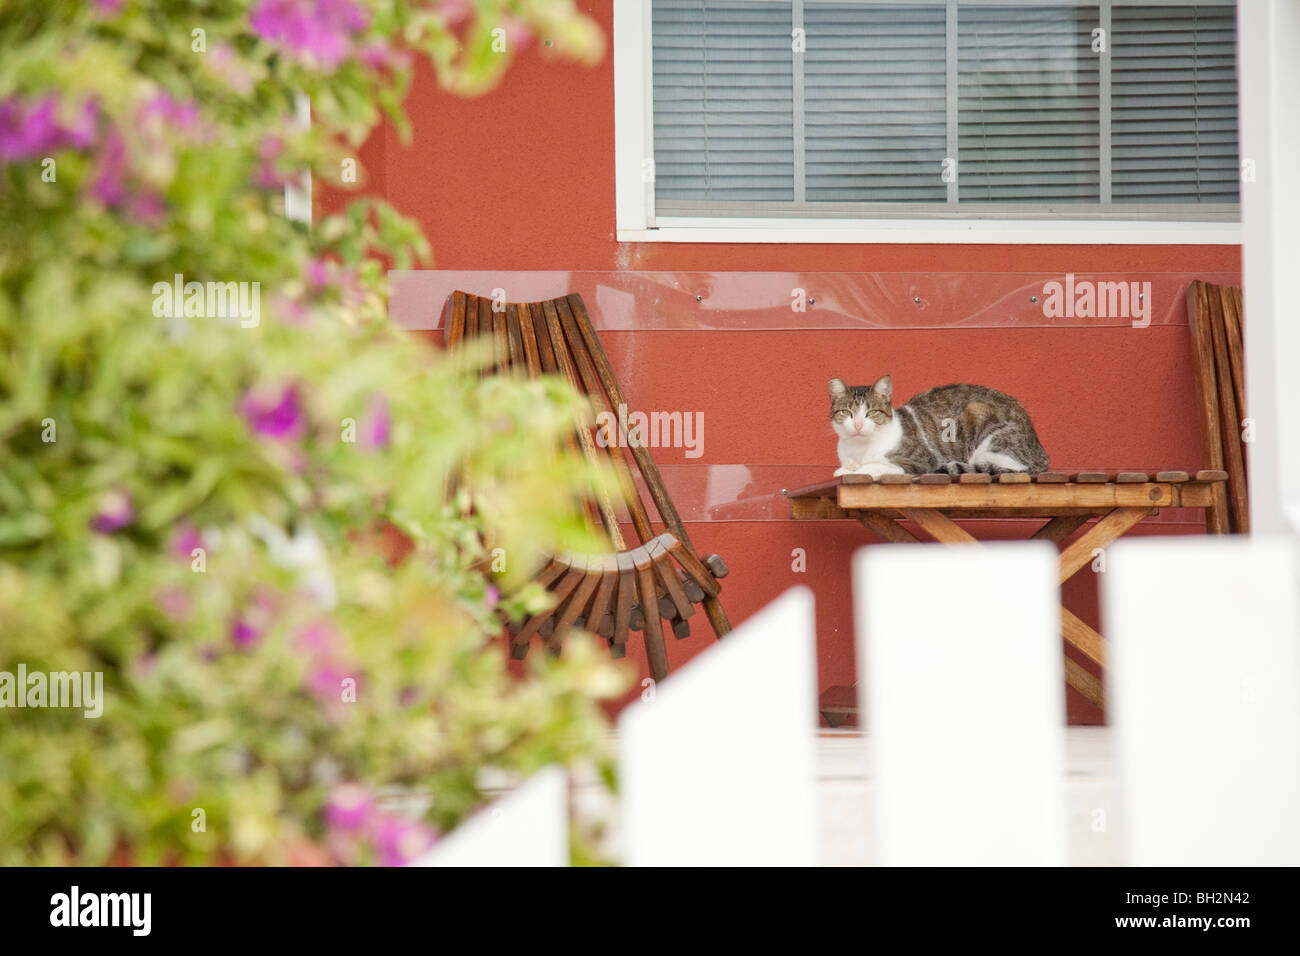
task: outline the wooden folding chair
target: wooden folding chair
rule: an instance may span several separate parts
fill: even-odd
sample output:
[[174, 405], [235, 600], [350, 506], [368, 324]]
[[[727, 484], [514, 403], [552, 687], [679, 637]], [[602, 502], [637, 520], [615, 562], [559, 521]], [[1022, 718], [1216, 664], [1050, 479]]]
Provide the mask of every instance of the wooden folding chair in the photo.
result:
[[1239, 287], [1219, 286], [1197, 280], [1190, 284], [1186, 294], [1188, 321], [1193, 347], [1198, 400], [1201, 405], [1201, 430], [1208, 457], [1208, 468], [1226, 470], [1229, 481], [1218, 489], [1207, 520], [1210, 533], [1248, 533], [1250, 529], [1246, 453], [1243, 431], [1247, 416], [1244, 372], [1242, 291]]
[[[536, 579], [554, 595], [555, 606], [524, 621], [510, 623], [512, 657], [523, 659], [534, 636], [540, 636], [548, 650], [559, 652], [565, 634], [577, 627], [605, 638], [614, 657], [623, 657], [630, 631], [642, 632], [649, 670], [657, 681], [669, 674], [663, 621], [678, 640], [691, 634], [688, 620], [701, 605], [718, 638], [732, 629], [717, 595], [728, 568], [717, 554], [700, 559], [647, 448], [624, 439], [599, 449], [589, 423], [578, 423], [574, 436], [589, 461], [608, 460], [617, 476], [623, 505], [638, 543], [628, 547], [614, 501], [594, 490], [585, 507], [589, 524], [610, 547], [604, 554], [554, 554]], [[494, 364], [489, 371], [561, 376], [588, 399], [597, 413], [608, 412], [618, 421], [618, 409], [629, 406], [579, 295], [539, 302], [502, 304], [458, 290], [449, 297], [444, 309], [447, 346], [482, 337], [491, 339]], [[642, 499], [633, 475], [639, 473], [649, 493], [649, 504]], [[655, 531], [651, 508], [665, 530]]]

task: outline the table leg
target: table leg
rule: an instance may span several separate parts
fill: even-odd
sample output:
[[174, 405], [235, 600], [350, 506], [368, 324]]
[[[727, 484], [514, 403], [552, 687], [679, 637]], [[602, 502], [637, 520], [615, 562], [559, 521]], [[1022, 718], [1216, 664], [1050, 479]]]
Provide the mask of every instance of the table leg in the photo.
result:
[[1063, 583], [1093, 559], [1093, 552], [1107, 546], [1143, 519], [1150, 511], [1145, 507], [1123, 507], [1114, 509], [1061, 553], [1059, 581]]
[[874, 511], [857, 511], [854, 515], [862, 524], [887, 541], [898, 543], [915, 543], [918, 539], [893, 519]]
[[949, 517], [936, 510], [916, 508], [918, 509], [904, 509], [902, 513], [938, 541], [947, 544], [958, 544], [979, 543], [977, 539], [958, 525]]

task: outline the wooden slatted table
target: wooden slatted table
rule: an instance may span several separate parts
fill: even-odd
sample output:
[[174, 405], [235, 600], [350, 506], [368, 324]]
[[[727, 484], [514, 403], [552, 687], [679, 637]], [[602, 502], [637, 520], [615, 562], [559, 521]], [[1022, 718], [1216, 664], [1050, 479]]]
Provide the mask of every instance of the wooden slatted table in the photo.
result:
[[[857, 520], [888, 542], [914, 542], [922, 540], [902, 523], [908, 521], [932, 540], [956, 546], [980, 543], [956, 521], [965, 518], [1043, 519], [1043, 525], [1030, 537], [1053, 542], [1060, 550], [1060, 580], [1062, 584], [1094, 559], [1095, 554], [1135, 526], [1143, 518], [1165, 508], [1210, 509], [1228, 476], [1223, 470], [1202, 470], [1193, 475], [1182, 471], [1102, 473], [1096, 472], [987, 475], [969, 474], [953, 479], [947, 475], [887, 475], [875, 480], [865, 475], [848, 475], [824, 483], [782, 492], [789, 498], [793, 520]], [[1062, 606], [1062, 638], [1100, 666], [1105, 662], [1105, 641], [1097, 631]], [[1102, 682], [1068, 656], [1065, 661], [1066, 682], [1099, 707], [1104, 705]], [[834, 700], [823, 710], [832, 727], [855, 709], [845, 703], [844, 687], [826, 691]], [[1070, 542], [1066, 540], [1094, 519], [1099, 519]]]

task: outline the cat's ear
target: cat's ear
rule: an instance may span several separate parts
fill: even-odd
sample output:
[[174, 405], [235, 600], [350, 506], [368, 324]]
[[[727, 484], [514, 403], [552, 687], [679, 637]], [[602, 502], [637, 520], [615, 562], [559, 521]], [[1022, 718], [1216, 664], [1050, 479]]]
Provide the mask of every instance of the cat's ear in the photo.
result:
[[873, 387], [874, 392], [878, 395], [886, 399], [892, 399], [892, 382], [889, 375], [885, 375], [876, 381]]
[[828, 384], [829, 394], [832, 400], [842, 397], [847, 391], [847, 387], [843, 381], [839, 378], [831, 378]]

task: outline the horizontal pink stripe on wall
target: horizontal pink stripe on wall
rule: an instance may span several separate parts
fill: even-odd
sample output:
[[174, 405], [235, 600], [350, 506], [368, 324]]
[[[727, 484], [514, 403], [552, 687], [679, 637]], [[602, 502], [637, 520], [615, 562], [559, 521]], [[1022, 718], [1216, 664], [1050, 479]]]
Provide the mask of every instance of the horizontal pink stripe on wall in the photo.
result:
[[438, 329], [446, 297], [457, 289], [508, 303], [536, 301], [576, 293], [583, 297], [597, 330], [691, 330], [743, 331], [817, 329], [1073, 328], [1180, 325], [1186, 324], [1185, 292], [1193, 278], [1229, 285], [1241, 282], [1238, 273], [1103, 272], [1029, 273], [945, 272], [912, 273], [494, 270], [396, 270], [390, 272], [390, 316], [406, 329]]

